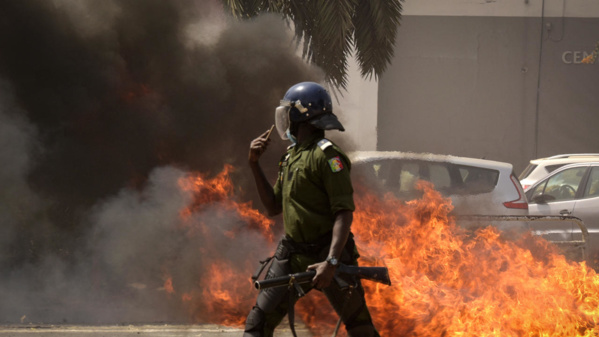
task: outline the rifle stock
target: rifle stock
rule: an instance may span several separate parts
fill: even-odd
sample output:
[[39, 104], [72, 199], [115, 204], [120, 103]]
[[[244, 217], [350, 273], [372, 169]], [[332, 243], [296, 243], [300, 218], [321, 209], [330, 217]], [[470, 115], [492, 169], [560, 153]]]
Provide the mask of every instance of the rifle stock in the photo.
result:
[[[339, 264], [336, 271], [336, 275], [343, 274], [384, 284], [391, 285], [387, 267], [364, 267], [341, 264]], [[259, 290], [268, 288], [286, 286], [290, 286], [294, 284], [301, 284], [310, 283], [316, 274], [315, 270], [309, 270], [309, 271], [281, 276], [254, 282], [255, 288]]]

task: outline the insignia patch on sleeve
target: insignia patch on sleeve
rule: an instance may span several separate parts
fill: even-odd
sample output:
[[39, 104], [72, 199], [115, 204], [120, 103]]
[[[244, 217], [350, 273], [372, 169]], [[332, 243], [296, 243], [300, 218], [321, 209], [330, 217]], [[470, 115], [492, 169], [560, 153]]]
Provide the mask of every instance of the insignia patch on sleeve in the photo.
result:
[[339, 172], [343, 170], [343, 165], [339, 155], [328, 160], [328, 162], [333, 173], [334, 172]]
[[324, 138], [317, 143], [317, 144], [321, 149], [323, 151], [330, 146], [334, 145], [332, 143], [332, 142], [325, 138]]

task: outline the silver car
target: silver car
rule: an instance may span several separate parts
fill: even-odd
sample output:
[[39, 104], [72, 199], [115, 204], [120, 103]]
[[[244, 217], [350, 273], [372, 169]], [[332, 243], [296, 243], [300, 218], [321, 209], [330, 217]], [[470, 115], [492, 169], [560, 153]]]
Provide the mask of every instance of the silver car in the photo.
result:
[[550, 173], [563, 166], [576, 163], [599, 161], [599, 154], [595, 153], [578, 153], [576, 154], [565, 154], [555, 155], [550, 157], [531, 160], [529, 164], [522, 172], [519, 177], [520, 182], [524, 190], [527, 191], [534, 183], [543, 178]]
[[393, 192], [399, 199], [406, 200], [417, 198], [419, 191], [415, 189], [414, 184], [417, 180], [425, 180], [433, 183], [436, 189], [443, 195], [450, 198], [455, 208], [453, 214], [458, 215], [528, 215], [528, 204], [522, 188], [509, 163], [480, 159], [447, 155], [390, 151], [373, 151], [369, 152], [354, 152], [349, 154], [352, 164], [352, 174], [356, 173], [357, 179], [367, 179], [370, 186], [378, 186], [384, 190]]
[[[529, 215], [573, 216], [581, 219], [589, 233], [587, 248], [587, 261], [593, 265], [598, 266], [599, 250], [599, 161], [571, 164], [559, 168], [534, 184], [527, 190], [526, 195], [529, 202]], [[554, 241], [569, 240], [581, 240], [582, 232], [574, 223], [561, 221], [550, 223], [535, 223], [533, 228], [536, 232]]]

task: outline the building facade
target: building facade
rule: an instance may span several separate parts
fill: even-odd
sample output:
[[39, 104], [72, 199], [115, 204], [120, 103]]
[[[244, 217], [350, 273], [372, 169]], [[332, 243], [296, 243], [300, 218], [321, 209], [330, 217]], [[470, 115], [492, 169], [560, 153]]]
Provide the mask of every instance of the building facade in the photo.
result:
[[598, 0], [419, 0], [404, 2], [404, 12], [392, 64], [380, 79], [378, 88], [377, 149], [449, 154], [511, 162], [517, 174], [525, 167], [530, 159], [562, 153], [590, 152], [599, 153], [599, 10]]

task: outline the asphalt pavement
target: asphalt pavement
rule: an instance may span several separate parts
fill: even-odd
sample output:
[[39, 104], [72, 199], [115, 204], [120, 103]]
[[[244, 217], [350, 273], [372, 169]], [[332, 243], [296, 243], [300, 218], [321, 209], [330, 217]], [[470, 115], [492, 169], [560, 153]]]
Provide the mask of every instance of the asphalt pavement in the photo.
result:
[[[210, 336], [227, 337], [241, 337], [243, 333], [242, 329], [238, 329], [215, 325], [141, 325], [116, 325], [112, 326], [70, 325], [57, 325], [27, 324], [25, 325], [0, 325], [0, 337], [115, 337], [206, 337]], [[275, 332], [274, 337], [291, 337], [293, 336], [288, 325], [281, 324]], [[312, 336], [305, 326], [296, 326], [296, 332], [298, 337], [310, 337]]]

